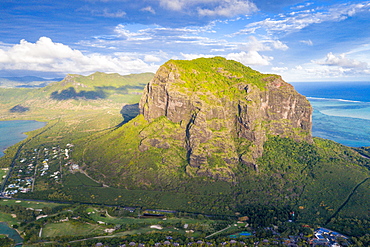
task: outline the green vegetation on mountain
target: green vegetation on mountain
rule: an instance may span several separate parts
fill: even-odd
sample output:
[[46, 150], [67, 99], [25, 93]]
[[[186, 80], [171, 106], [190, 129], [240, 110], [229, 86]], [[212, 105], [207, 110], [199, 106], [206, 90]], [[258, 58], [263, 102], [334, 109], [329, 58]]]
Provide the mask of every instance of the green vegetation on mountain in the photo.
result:
[[[311, 137], [311, 107], [307, 100], [278, 76], [262, 74], [236, 62], [217, 57], [210, 59], [198, 59], [190, 61], [169, 61], [160, 68], [155, 76], [148, 74], [125, 76], [96, 73], [89, 76], [69, 75], [63, 80], [40, 89], [0, 89], [0, 112], [3, 119], [35, 119], [48, 122], [47, 126], [29, 133], [29, 138], [7, 150], [6, 155], [0, 159], [1, 167], [14, 165], [8, 181], [16, 181], [31, 177], [34, 182], [33, 188], [28, 183], [28, 193], [16, 193], [15, 197], [128, 206], [165, 209], [219, 215], [246, 214], [257, 222], [259, 213], [271, 210], [271, 222], [266, 219], [267, 225], [286, 222], [289, 212], [294, 211], [298, 222], [340, 227], [340, 223], [358, 219], [362, 225], [355, 230], [345, 230], [359, 236], [369, 228], [370, 160], [352, 149], [331, 141]], [[28, 111], [9, 112], [16, 105], [27, 107]], [[364, 149], [362, 154], [367, 157], [368, 150]], [[142, 98], [141, 94], [146, 84]]]
[[237, 87], [241, 84], [248, 82], [256, 86], [263, 91], [266, 86], [268, 81], [278, 78], [280, 76], [274, 75], [262, 74], [246, 66], [240, 66], [240, 63], [233, 61], [227, 61], [223, 58], [217, 57], [212, 59], [202, 58], [190, 61], [186, 60], [172, 60], [163, 65], [168, 68], [174, 66], [178, 67], [178, 71], [181, 81], [176, 82], [175, 84], [179, 91], [192, 93], [197, 92], [210, 93], [215, 95], [220, 98], [226, 97], [229, 100], [241, 99], [240, 98], [243, 92]]

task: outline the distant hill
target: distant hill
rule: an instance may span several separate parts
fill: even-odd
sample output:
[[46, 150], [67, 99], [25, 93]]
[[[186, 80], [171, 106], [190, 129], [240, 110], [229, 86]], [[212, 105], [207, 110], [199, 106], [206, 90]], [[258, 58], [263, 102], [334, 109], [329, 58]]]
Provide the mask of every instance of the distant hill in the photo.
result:
[[40, 77], [32, 76], [25, 76], [21, 77], [0, 77], [0, 79], [6, 79], [12, 81], [23, 82], [27, 83], [32, 82], [52, 81], [59, 81], [63, 79], [64, 78], [58, 78], [48, 79]]
[[[145, 86], [153, 77], [154, 73], [133, 74], [129, 75], [109, 74], [98, 72], [88, 76], [72, 74], [68, 75], [62, 80], [49, 83], [43, 87], [14, 87], [13, 83], [11, 87], [0, 87], [0, 115], [2, 119], [24, 118], [33, 119], [40, 117], [45, 121], [64, 115], [70, 116], [70, 118], [74, 118], [77, 111], [82, 111], [82, 109], [88, 109], [85, 113], [98, 114], [99, 109], [111, 109], [108, 117], [122, 117], [120, 111], [124, 105], [132, 103], [137, 103], [140, 99], [142, 91]], [[29, 111], [14, 111], [14, 107], [20, 105]], [[91, 112], [92, 108], [96, 112]], [[8, 113], [13, 113], [10, 117]]]
[[0, 77], [0, 87], [5, 87], [9, 88], [13, 87], [36, 88], [43, 87], [52, 82], [59, 81], [60, 81], [64, 78], [59, 78], [47, 79], [39, 77], [33, 76], [25, 76], [21, 77]]
[[59, 82], [55, 82], [50, 84], [42, 90], [51, 94], [51, 98], [59, 100], [74, 99], [80, 98], [91, 99], [105, 98], [111, 95], [133, 94], [140, 95], [144, 87], [153, 76], [153, 73], [147, 73], [126, 75], [124, 76], [117, 74], [109, 74], [97, 72], [88, 76], [84, 76], [73, 74], [67, 75], [64, 79]]

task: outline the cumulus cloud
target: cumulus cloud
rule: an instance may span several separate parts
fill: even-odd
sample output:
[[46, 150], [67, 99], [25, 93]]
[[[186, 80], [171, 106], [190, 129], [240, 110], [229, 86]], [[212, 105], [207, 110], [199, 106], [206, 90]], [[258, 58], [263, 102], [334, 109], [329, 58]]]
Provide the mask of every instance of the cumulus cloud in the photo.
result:
[[148, 71], [153, 72], [159, 67], [156, 65], [150, 65], [144, 62], [143, 60], [122, 54], [105, 55], [99, 54], [92, 54], [84, 55], [81, 51], [73, 49], [66, 45], [54, 42], [49, 38], [45, 37], [41, 37], [37, 42], [31, 43], [24, 40], [17, 44], [7, 49], [0, 49], [0, 69], [5, 70], [23, 70], [34, 71], [53, 72], [62, 74], [69, 73], [89, 74], [97, 71], [108, 72], [114, 72], [124, 74], [143, 72]]
[[242, 63], [243, 64], [247, 66], [254, 65], [269, 65], [271, 60], [274, 58], [262, 55], [261, 55], [256, 51], [251, 51], [245, 52], [243, 51], [239, 53], [231, 53], [226, 56], [227, 59], [231, 59]]
[[258, 40], [255, 36], [249, 37], [249, 41], [244, 44], [239, 45], [238, 48], [242, 51], [238, 53], [231, 53], [226, 56], [226, 58], [235, 60], [240, 62], [248, 66], [251, 65], [270, 65], [270, 61], [274, 58], [270, 56], [261, 55], [260, 52], [266, 51], [277, 50], [287, 50], [288, 46], [278, 40], [273, 40], [269, 39], [263, 40]]
[[325, 59], [326, 60], [322, 60], [312, 61], [314, 62], [321, 65], [337, 66], [345, 68], [360, 69], [366, 69], [368, 68], [368, 64], [366, 62], [362, 62], [354, 59], [347, 58], [345, 54], [341, 54], [337, 56], [330, 52], [331, 53], [328, 53]]
[[339, 78], [343, 81], [343, 78], [359, 77], [367, 78], [370, 74], [370, 69], [367, 63], [363, 62], [353, 59], [347, 58], [345, 54], [336, 55], [332, 53], [328, 53], [326, 57], [320, 60], [314, 60], [309, 63], [304, 64], [296, 66], [287, 73], [287, 78], [295, 78], [292, 80], [297, 80], [297, 78], [304, 78], [307, 80], [315, 80], [326, 79], [331, 80], [335, 78]]

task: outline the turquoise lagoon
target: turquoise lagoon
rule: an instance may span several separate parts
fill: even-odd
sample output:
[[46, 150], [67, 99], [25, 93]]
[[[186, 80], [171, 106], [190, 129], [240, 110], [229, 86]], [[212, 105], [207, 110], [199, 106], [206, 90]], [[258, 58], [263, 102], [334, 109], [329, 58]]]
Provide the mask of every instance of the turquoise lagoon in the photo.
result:
[[314, 109], [313, 116], [313, 126], [312, 131], [314, 136], [332, 140], [347, 146], [353, 147], [370, 146], [370, 82], [307, 82], [305, 83], [302, 82], [298, 83], [292, 83], [298, 92], [307, 97]]

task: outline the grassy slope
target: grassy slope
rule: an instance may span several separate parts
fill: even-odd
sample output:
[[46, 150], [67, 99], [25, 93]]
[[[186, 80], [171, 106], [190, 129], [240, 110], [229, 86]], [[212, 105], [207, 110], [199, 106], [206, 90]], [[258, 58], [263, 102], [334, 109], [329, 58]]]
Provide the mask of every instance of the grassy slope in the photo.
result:
[[105, 227], [97, 225], [75, 222], [65, 222], [63, 223], [57, 223], [47, 224], [43, 229], [42, 236], [43, 238], [47, 237], [66, 236], [81, 236], [98, 234], [104, 235], [104, 231]]
[[[31, 137], [41, 133], [37, 138], [33, 138], [29, 145], [36, 147], [44, 143], [54, 143], [63, 144], [74, 141], [81, 138], [85, 138], [96, 132], [113, 127], [119, 124], [123, 121], [120, 111], [124, 104], [129, 104], [138, 102], [140, 98], [139, 92], [154, 74], [148, 73], [136, 75], [122, 76], [115, 74], [111, 75], [102, 73], [94, 73], [95, 79], [90, 88], [84, 90], [92, 90], [97, 87], [112, 87], [106, 90], [106, 99], [90, 100], [76, 99], [62, 100], [54, 100], [50, 98], [50, 94], [56, 91], [65, 89], [73, 85], [64, 81], [51, 84], [44, 88], [38, 89], [22, 89], [18, 88], [6, 89], [0, 89], [0, 120], [29, 119], [48, 122], [47, 126], [39, 130], [28, 133]], [[5, 156], [0, 159], [0, 166], [5, 167], [9, 165], [18, 145], [9, 148]], [[8, 110], [18, 104], [29, 107], [29, 111], [21, 113], [12, 113]], [[91, 80], [83, 76], [76, 76], [74, 84], [81, 84], [88, 85]], [[127, 91], [113, 90], [117, 88], [129, 86], [132, 88]]]
[[[101, 188], [93, 190], [88, 189], [96, 201], [105, 201], [112, 204], [121, 203], [125, 205], [155, 207], [211, 213], [223, 213], [227, 214], [239, 210], [243, 210], [243, 205], [254, 204], [287, 205], [294, 209], [302, 220], [319, 223], [326, 222], [340, 208], [357, 185], [370, 176], [368, 168], [369, 162], [349, 148], [331, 141], [316, 138], [314, 145], [303, 142], [298, 143], [290, 139], [271, 137], [265, 145], [265, 154], [259, 161], [260, 173], [256, 173], [249, 168], [241, 167], [238, 175], [237, 184], [233, 185], [221, 182], [212, 182], [199, 179], [189, 179], [182, 181], [177, 177], [166, 176], [165, 184], [158, 182], [162, 187], [157, 187], [157, 191], [148, 191], [107, 188]], [[138, 154], [137, 146], [139, 141], [137, 134], [141, 128], [148, 128], [146, 121], [139, 117], [127, 125], [107, 133], [101, 133], [103, 137], [97, 142], [91, 142], [90, 148], [93, 152], [86, 154], [90, 156], [99, 153], [98, 148], [109, 144], [113, 147], [120, 146], [121, 149], [110, 149], [112, 153], [106, 154], [108, 158], [132, 157], [132, 152]], [[351, 207], [356, 207], [356, 217], [367, 217], [368, 199], [369, 189], [365, 184], [358, 189], [356, 193], [340, 212], [341, 215], [354, 216]], [[149, 183], [156, 174], [152, 167], [158, 155], [154, 153], [152, 157], [134, 156], [135, 161], [140, 160], [139, 164], [147, 168], [147, 176], [145, 182]], [[97, 155], [94, 159], [104, 168], [105, 155]], [[118, 179], [122, 184], [136, 182], [134, 178], [127, 178], [119, 177]], [[118, 167], [111, 166], [113, 175]], [[86, 196], [84, 200], [91, 202], [95, 201]]]

